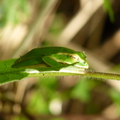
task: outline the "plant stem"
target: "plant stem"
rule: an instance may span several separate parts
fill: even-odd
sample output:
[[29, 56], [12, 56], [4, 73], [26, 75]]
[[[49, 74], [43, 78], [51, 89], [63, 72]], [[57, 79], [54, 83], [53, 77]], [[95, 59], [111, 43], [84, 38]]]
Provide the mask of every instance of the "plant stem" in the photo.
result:
[[106, 79], [120, 80], [120, 74], [110, 73], [98, 72], [92, 71], [88, 70], [90, 71], [86, 71], [84, 75], [83, 73], [84, 76], [97, 78]]
[[38, 73], [32, 73], [31, 75], [31, 73], [27, 76], [30, 77], [40, 77], [47, 76], [45, 77], [56, 76], [83, 76], [92, 77], [100, 79], [107, 79], [120, 80], [120, 74], [111, 73], [97, 72], [88, 70], [86, 71], [81, 71], [77, 72], [79, 71], [73, 72], [68, 72], [70, 71], [66, 72], [68, 71], [63, 72], [59, 71], [49, 71], [45, 72], [47, 71]]

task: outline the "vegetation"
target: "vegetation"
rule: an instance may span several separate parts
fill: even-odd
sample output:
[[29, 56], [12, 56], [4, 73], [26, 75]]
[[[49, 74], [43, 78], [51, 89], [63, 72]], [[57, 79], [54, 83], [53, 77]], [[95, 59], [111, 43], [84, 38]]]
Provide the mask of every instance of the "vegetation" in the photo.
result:
[[[119, 1], [115, 1], [111, 3], [107, 0], [97, 0], [93, 2], [89, 1], [84, 2], [77, 0], [39, 0], [18, 0], [20, 1], [13, 0], [9, 1], [5, 0], [0, 0], [0, 57], [1, 58], [0, 65], [0, 84], [4, 84], [0, 86], [0, 120], [40, 120], [38, 119], [47, 120], [64, 120], [85, 119], [83, 120], [92, 119], [112, 119], [114, 120], [118, 118], [120, 114], [119, 87], [119, 81], [115, 81], [119, 78], [119, 40], [119, 30], [115, 27], [119, 25], [119, 19], [117, 15], [118, 11], [117, 6], [119, 9]], [[40, 66], [25, 66], [16, 68], [11, 67], [18, 58], [22, 59], [22, 56], [32, 49], [37, 48], [47, 47], [50, 46], [60, 46], [77, 51], [85, 52], [89, 66], [89, 70], [81, 69], [80, 74], [72, 71], [79, 71], [72, 63], [67, 66], [68, 71], [64, 73], [59, 71], [55, 72], [48, 71], [48, 68], [39, 73], [34, 73], [34, 69], [40, 71]], [[50, 58], [56, 59], [52, 65], [59, 63], [59, 58], [55, 56], [50, 55]], [[110, 31], [110, 27], [114, 28], [114, 31]], [[51, 61], [44, 61], [45, 65]], [[104, 3], [106, 11], [102, 8]], [[68, 53], [64, 55], [69, 57]], [[66, 64], [65, 60], [61, 61]], [[61, 70], [63, 67], [59, 66]], [[99, 72], [93, 72], [95, 71], [101, 71]], [[113, 81], [109, 80], [113, 78]], [[44, 77], [40, 77], [44, 75]]]

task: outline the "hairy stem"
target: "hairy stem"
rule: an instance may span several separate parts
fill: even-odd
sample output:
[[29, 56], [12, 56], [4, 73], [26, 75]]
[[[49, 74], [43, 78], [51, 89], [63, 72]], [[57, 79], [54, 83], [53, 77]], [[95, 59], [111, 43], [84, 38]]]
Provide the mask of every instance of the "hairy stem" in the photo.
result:
[[98, 72], [92, 71], [88, 70], [90, 71], [86, 71], [84, 75], [83, 73], [84, 76], [97, 78], [106, 79], [120, 80], [120, 74], [110, 73]]
[[48, 76], [48, 77], [53, 76], [84, 76], [97, 78], [102, 79], [107, 79], [120, 80], [120, 74], [110, 73], [98, 72], [87, 70], [88, 71], [74, 72], [73, 73], [68, 71], [69, 72], [65, 71], [67, 72], [53, 71], [41, 72], [36, 74], [36, 73], [30, 74], [27, 76], [31, 77], [35, 77]]

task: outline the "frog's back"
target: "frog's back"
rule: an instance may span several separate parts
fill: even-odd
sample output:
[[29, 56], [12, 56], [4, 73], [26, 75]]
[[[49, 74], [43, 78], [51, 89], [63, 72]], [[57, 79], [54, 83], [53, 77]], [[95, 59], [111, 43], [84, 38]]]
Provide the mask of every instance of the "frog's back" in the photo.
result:
[[75, 51], [68, 48], [62, 47], [43, 47], [41, 48], [36, 48], [30, 51], [24, 55], [20, 57], [20, 58], [16, 60], [12, 67], [18, 67], [27, 66], [39, 64], [44, 64], [44, 61], [42, 59], [43, 56], [49, 56], [56, 53], [74, 53]]

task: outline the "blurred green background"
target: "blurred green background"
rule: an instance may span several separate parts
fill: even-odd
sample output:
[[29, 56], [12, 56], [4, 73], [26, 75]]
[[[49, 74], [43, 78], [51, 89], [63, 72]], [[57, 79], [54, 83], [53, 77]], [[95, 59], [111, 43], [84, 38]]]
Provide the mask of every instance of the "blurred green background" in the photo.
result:
[[[120, 1], [116, 0], [0, 0], [0, 59], [3, 60], [7, 59], [16, 58], [22, 55], [32, 49], [37, 47], [50, 46], [64, 46], [76, 50], [81, 51], [85, 51], [91, 70], [106, 72], [111, 70], [116, 73], [119, 73], [120, 53]], [[27, 78], [18, 82], [11, 83], [0, 86], [0, 120], [95, 120], [99, 119], [104, 120], [110, 119], [111, 120], [119, 120], [120, 112], [120, 82], [115, 80], [106, 80], [83, 77], [79, 76], [68, 76], [64, 77], [59, 77], [28, 78]]]

